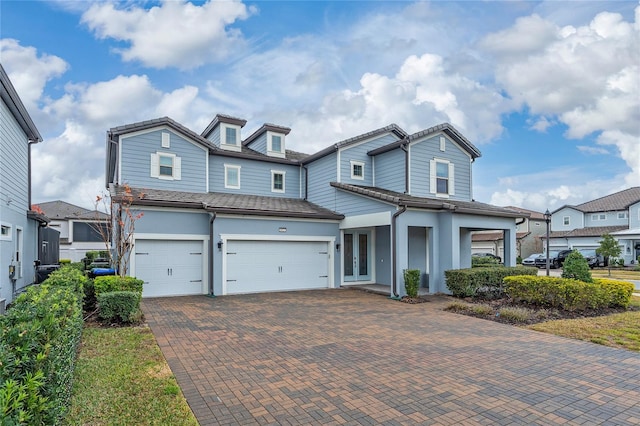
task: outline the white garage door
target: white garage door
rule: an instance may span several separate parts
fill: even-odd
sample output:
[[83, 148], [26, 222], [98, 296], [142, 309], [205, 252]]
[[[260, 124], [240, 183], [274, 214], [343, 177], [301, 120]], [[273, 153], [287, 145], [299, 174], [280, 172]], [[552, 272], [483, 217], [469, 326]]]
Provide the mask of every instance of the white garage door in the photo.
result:
[[232, 241], [227, 242], [226, 267], [226, 294], [252, 293], [259, 292], [327, 288], [330, 282], [329, 277], [329, 255], [327, 242], [307, 241]]
[[144, 281], [143, 290], [143, 297], [149, 297], [203, 294], [203, 277], [202, 273], [203, 261], [203, 241], [147, 240], [135, 240], [135, 271], [136, 277]]

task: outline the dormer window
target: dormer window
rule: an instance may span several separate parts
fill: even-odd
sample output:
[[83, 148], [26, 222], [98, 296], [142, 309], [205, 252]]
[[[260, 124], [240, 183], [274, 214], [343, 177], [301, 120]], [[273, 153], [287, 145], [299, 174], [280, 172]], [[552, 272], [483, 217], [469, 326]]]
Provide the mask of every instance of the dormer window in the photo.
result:
[[220, 127], [221, 135], [220, 148], [239, 152], [241, 150], [240, 139], [240, 126], [233, 125], [225, 123], [222, 123]]
[[276, 157], [285, 158], [285, 146], [284, 135], [268, 131], [267, 134], [267, 155]]

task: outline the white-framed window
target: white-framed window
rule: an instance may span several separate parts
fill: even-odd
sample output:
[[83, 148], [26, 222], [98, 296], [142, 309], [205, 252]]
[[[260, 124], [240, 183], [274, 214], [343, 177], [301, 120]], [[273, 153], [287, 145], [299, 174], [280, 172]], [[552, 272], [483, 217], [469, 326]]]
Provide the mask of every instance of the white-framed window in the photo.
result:
[[164, 148], [170, 148], [170, 133], [166, 132], [162, 132], [162, 136], [161, 147]]
[[360, 180], [364, 180], [364, 173], [365, 163], [360, 161], [352, 161], [354, 160], [350, 161], [351, 173], [351, 178], [353, 179]]
[[286, 172], [283, 171], [271, 170], [271, 192], [281, 193], [285, 193], [285, 180]]
[[430, 160], [430, 192], [439, 197], [447, 197], [451, 195], [455, 195], [454, 168], [454, 164], [446, 160], [434, 158], [436, 159]]
[[267, 134], [267, 155], [272, 156], [283, 158], [285, 157], [285, 136], [281, 134], [275, 133], [268, 131]]
[[232, 189], [240, 189], [240, 178], [241, 166], [225, 164], [224, 166], [225, 180], [225, 188]]
[[618, 212], [617, 217], [619, 219], [626, 219], [628, 216], [627, 212]]
[[444, 152], [446, 148], [446, 139], [444, 136], [440, 136], [439, 139], [440, 147], [440, 151]]
[[234, 151], [241, 151], [240, 136], [240, 126], [223, 123], [220, 126], [220, 144], [221, 148]]
[[591, 216], [592, 221], [599, 221], [606, 220], [606, 214], [602, 214], [604, 213], [600, 214], [592, 214], [592, 218]]
[[12, 238], [12, 226], [6, 223], [2, 223], [1, 225], [0, 223], [0, 240], [10, 241]]
[[161, 152], [151, 153], [150, 177], [164, 180], [181, 180], [181, 158], [171, 153]]
[[568, 216], [564, 216], [563, 219], [563, 225], [565, 226], [569, 226], [570, 224], [570, 217]]

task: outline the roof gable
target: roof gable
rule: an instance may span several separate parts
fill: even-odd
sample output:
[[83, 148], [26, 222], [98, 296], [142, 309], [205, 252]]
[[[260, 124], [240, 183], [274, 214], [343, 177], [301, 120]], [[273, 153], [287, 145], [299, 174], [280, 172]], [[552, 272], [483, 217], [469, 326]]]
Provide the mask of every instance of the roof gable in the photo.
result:
[[38, 143], [42, 141], [42, 137], [39, 132], [26, 109], [15, 89], [4, 69], [0, 63], [0, 85], [2, 89], [0, 93], [0, 96], [9, 109], [16, 120], [26, 135], [29, 141]]
[[179, 123], [166, 116], [159, 118], [125, 125], [111, 128], [108, 133], [108, 137], [111, 139], [116, 139], [124, 135], [145, 130], [152, 130], [160, 127], [165, 126], [175, 131], [183, 136], [212, 151], [217, 149], [211, 142]]

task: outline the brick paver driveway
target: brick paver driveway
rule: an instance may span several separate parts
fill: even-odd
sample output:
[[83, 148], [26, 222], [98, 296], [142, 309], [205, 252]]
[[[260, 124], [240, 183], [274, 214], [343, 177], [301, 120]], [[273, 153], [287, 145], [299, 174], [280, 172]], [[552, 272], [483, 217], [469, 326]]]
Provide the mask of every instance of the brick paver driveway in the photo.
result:
[[553, 336], [445, 312], [433, 303], [410, 305], [360, 291], [341, 289], [210, 298], [203, 296], [143, 300], [146, 319], [200, 424], [581, 424], [640, 424], [640, 354]]

